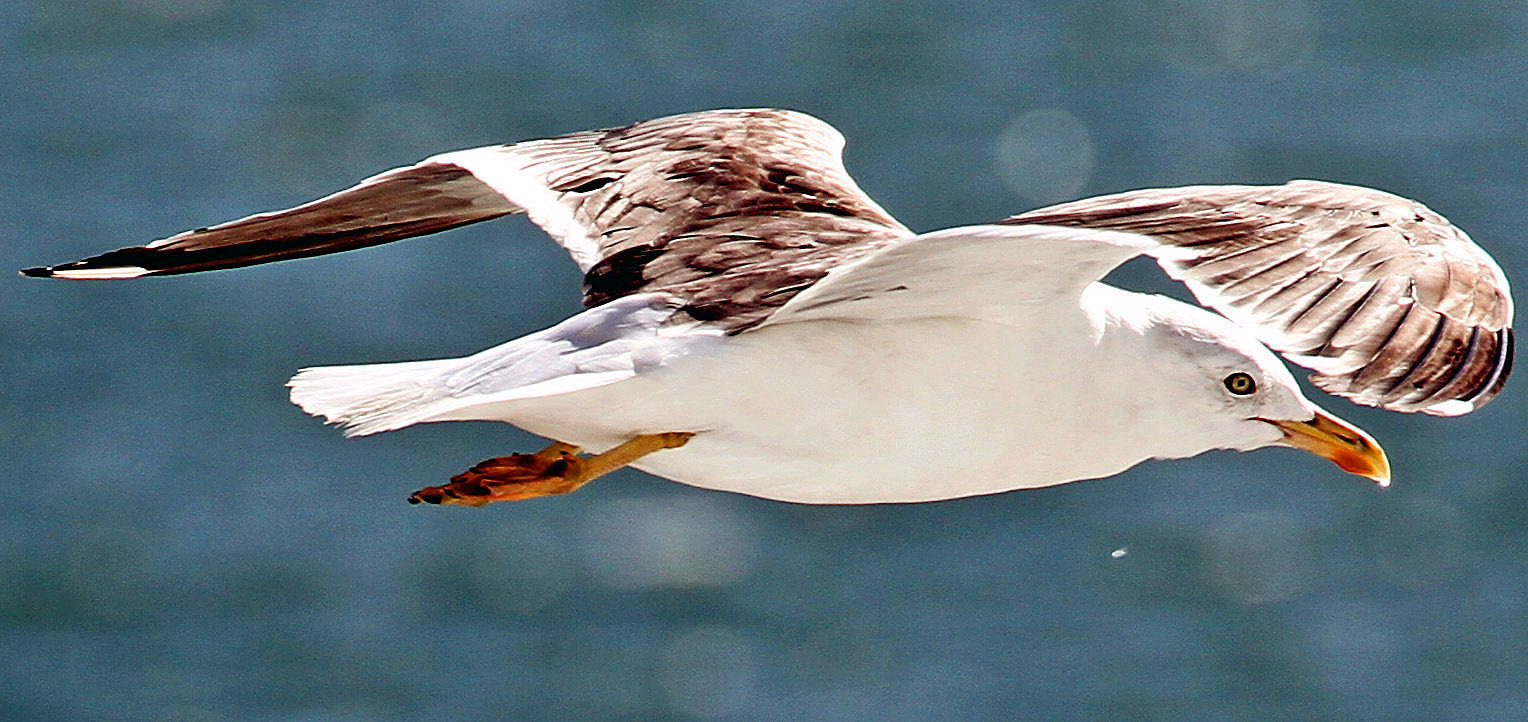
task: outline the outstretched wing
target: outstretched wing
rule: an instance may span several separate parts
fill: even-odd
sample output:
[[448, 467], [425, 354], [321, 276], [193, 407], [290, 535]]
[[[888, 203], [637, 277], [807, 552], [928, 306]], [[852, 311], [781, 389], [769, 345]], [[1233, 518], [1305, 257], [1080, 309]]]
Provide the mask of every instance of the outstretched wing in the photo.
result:
[[1513, 359], [1512, 307], [1507, 280], [1497, 264], [1459, 228], [1419, 203], [1368, 188], [1313, 181], [1296, 181], [1280, 186], [1205, 186], [1135, 191], [1072, 202], [1020, 214], [1001, 223], [1127, 231], [1148, 236], [1162, 245], [1146, 251], [1201, 301], [1246, 328], [1294, 362], [1315, 370], [1311, 381], [1321, 389], [1360, 403], [1398, 411], [1450, 415], [1467, 413], [1489, 401], [1503, 388]]
[[237, 267], [349, 250], [431, 233], [524, 210], [493, 191], [460, 166], [426, 161], [417, 165], [395, 169], [367, 178], [354, 187], [290, 209], [258, 214], [214, 226], [194, 229], [141, 246], [128, 247], [62, 265], [23, 269], [26, 276], [77, 279], [121, 279], [155, 275], [168, 275]]
[[228, 268], [360, 248], [523, 212], [567, 250], [585, 273], [585, 304], [593, 306], [633, 293], [663, 291], [684, 300], [689, 315], [736, 329], [753, 325], [834, 266], [885, 243], [912, 235], [857, 187], [841, 164], [842, 136], [824, 122], [797, 112], [764, 109], [707, 111], [656, 119], [618, 128], [448, 153], [368, 178], [352, 188], [288, 210], [261, 214], [55, 267], [25, 269], [25, 275], [68, 278], [127, 278]]

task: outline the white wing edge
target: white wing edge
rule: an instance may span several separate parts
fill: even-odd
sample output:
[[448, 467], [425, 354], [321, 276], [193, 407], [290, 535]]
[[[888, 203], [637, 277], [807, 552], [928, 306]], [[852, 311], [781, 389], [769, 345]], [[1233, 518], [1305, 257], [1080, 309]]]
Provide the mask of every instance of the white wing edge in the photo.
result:
[[531, 171], [529, 167], [536, 159], [516, 149], [514, 145], [475, 148], [444, 153], [425, 159], [424, 163], [447, 163], [463, 168], [511, 202], [524, 210], [529, 218], [569, 253], [582, 272], [586, 272], [601, 260], [598, 244], [589, 236], [586, 228], [576, 220], [573, 210], [560, 202], [559, 194], [549, 186], [546, 178]]

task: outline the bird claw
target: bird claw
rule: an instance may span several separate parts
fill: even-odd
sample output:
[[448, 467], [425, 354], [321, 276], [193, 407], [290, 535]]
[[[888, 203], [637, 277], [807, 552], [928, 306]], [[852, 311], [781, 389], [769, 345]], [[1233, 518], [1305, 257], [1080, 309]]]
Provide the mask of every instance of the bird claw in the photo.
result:
[[576, 490], [586, 481], [583, 471], [584, 460], [577, 456], [577, 446], [555, 443], [537, 454], [517, 454], [489, 459], [475, 465], [467, 471], [453, 476], [448, 484], [423, 488], [410, 495], [408, 501], [412, 504], [424, 503], [450, 505], [482, 506], [499, 501], [511, 501], [566, 493]]
[[572, 492], [592, 480], [658, 451], [684, 446], [695, 433], [691, 432], [666, 432], [639, 435], [605, 452], [589, 457], [579, 457], [579, 447], [557, 441], [536, 454], [518, 454], [486, 460], [455, 476], [446, 485], [426, 487], [411, 494], [408, 500], [411, 504], [423, 503], [453, 505], [481, 506], [500, 501], [513, 501]]

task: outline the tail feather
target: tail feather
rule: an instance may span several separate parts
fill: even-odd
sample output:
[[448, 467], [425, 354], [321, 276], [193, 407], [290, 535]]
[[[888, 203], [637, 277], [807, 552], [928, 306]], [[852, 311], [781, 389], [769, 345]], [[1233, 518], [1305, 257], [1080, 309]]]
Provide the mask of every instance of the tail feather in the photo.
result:
[[328, 423], [342, 426], [346, 437], [362, 436], [402, 428], [424, 420], [435, 413], [437, 403], [450, 398], [448, 388], [436, 382], [444, 372], [460, 363], [458, 359], [362, 365], [303, 368], [288, 383], [291, 401], [311, 415], [323, 417]]
[[306, 368], [289, 380], [291, 400], [306, 412], [342, 426], [347, 437], [393, 430], [421, 422], [453, 420], [512, 420], [504, 416], [506, 404], [531, 398], [564, 394], [614, 383], [660, 367], [723, 338], [721, 329], [698, 329], [683, 333], [660, 333], [680, 304], [664, 294], [637, 294], [585, 311], [552, 327], [463, 358], [379, 364]]

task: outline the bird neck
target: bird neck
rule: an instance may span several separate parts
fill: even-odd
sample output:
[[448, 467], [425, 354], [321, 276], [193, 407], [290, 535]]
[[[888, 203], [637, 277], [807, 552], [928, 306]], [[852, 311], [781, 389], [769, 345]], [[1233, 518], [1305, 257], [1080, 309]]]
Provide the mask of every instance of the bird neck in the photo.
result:
[[1093, 329], [1098, 377], [1092, 380], [1097, 392], [1089, 396], [1109, 406], [1096, 415], [1111, 427], [1108, 436], [1124, 455], [1145, 458], [1186, 458], [1224, 446], [1210, 410], [1187, 407], [1185, 399], [1195, 398], [1184, 392], [1185, 380], [1198, 371], [1185, 365], [1174, 347], [1176, 339], [1210, 324], [1199, 316], [1217, 317], [1203, 309], [1160, 295], [1131, 292], [1097, 282], [1083, 293], [1082, 305]]

